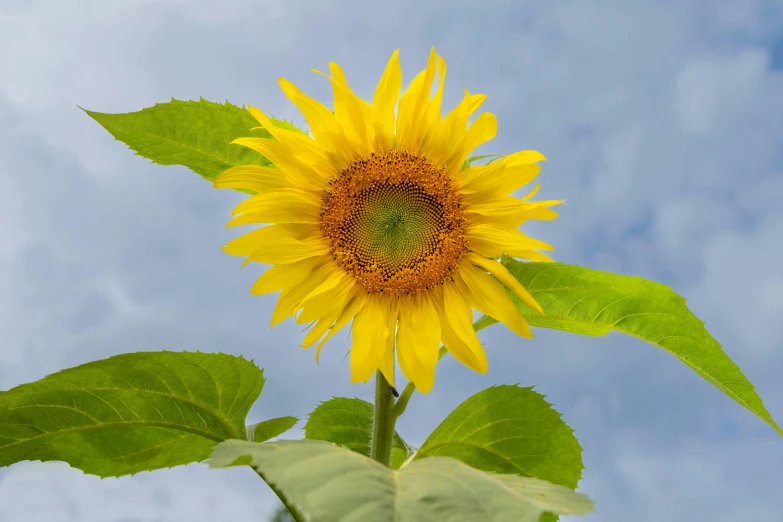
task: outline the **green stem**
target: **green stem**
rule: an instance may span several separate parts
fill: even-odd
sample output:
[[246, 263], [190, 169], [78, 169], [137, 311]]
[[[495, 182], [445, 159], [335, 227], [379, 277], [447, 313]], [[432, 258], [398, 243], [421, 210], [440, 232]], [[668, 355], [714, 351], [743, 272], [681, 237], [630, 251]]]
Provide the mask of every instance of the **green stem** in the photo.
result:
[[390, 466], [395, 422], [395, 418], [392, 414], [394, 403], [394, 399], [390, 385], [380, 370], [376, 371], [376, 387], [373, 424], [370, 457], [375, 460], [388, 467]]

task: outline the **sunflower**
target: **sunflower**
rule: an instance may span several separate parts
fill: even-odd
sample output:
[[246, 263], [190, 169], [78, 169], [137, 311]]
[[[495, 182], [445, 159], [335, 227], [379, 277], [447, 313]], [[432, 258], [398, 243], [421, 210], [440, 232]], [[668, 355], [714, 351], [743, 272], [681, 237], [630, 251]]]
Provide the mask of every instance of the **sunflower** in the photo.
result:
[[[441, 112], [446, 63], [432, 48], [427, 66], [400, 96], [402, 74], [397, 51], [391, 56], [370, 103], [353, 94], [340, 67], [332, 62], [327, 76], [334, 92], [334, 112], [283, 79], [278, 80], [283, 92], [304, 114], [312, 135], [275, 126], [263, 112], [251, 106], [249, 110], [272, 139], [245, 137], [233, 141], [266, 156], [275, 166], [236, 166], [225, 171], [215, 180], [214, 187], [248, 189], [257, 193], [235, 207], [228, 225], [267, 224], [224, 245], [225, 252], [272, 266], [253, 284], [252, 295], [281, 291], [272, 319], [272, 326], [293, 315], [298, 323], [315, 323], [303, 339], [303, 349], [318, 343], [315, 360], [327, 339], [352, 322], [350, 365], [352, 382], [367, 382], [378, 368], [390, 383], [394, 383], [395, 352], [402, 372], [424, 394], [432, 389], [440, 343], [460, 362], [481, 374], [487, 371], [487, 357], [472, 325], [473, 308], [502, 322], [520, 336], [533, 338], [530, 327], [517, 309], [504, 285], [533, 310], [542, 311], [531, 295], [497, 259], [503, 254], [535, 261], [551, 260], [537, 250], [552, 250], [550, 245], [522, 234], [517, 228], [529, 219], [553, 219], [557, 214], [548, 208], [560, 201], [529, 202], [538, 185], [524, 199], [508, 195], [534, 180], [545, 157], [536, 151], [519, 151], [481, 166], [466, 166], [467, 154], [497, 134], [496, 116], [482, 112], [468, 127], [468, 120], [487, 97], [465, 91], [463, 100], [443, 118]], [[437, 71], [439, 88], [430, 96]]]

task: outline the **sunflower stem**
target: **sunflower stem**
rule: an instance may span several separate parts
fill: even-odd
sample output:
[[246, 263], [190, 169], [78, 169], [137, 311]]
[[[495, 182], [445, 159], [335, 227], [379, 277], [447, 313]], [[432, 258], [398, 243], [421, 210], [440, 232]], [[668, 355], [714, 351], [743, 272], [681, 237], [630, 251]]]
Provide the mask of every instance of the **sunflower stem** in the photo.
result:
[[386, 379], [382, 372], [379, 369], [376, 373], [376, 383], [374, 413], [372, 435], [370, 451], [370, 457], [384, 465], [390, 468], [395, 421], [396, 419], [392, 413], [395, 402], [391, 386]]

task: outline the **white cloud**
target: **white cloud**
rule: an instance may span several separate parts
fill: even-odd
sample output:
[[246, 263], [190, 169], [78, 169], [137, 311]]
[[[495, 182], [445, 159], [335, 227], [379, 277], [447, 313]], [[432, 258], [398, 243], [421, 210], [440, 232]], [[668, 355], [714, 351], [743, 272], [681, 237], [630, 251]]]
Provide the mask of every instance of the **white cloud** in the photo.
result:
[[76, 522], [140, 522], [144, 521], [189, 522], [204, 520], [263, 520], [274, 511], [274, 495], [258, 476], [248, 468], [216, 470], [197, 464], [129, 477], [102, 479], [72, 470], [62, 463], [36, 463], [17, 464], [0, 482], [0, 521], [5, 522]]
[[[90, 359], [138, 349], [216, 349], [248, 355], [265, 367], [269, 383], [250, 420], [305, 412], [330, 395], [371, 397], [371, 389], [347, 384], [346, 337], [331, 341], [317, 367], [312, 352], [297, 349], [302, 328], [287, 322], [270, 332], [268, 322], [274, 296], [251, 298], [247, 289], [259, 267], [244, 268], [216, 248], [232, 236], [222, 227], [239, 195], [215, 191], [180, 168], [153, 167], [118, 144], [74, 105], [107, 112], [132, 111], [173, 97], [251, 102], [278, 116], [302, 120], [278, 90], [275, 78], [288, 76], [310, 94], [329, 101], [328, 83], [308, 71], [334, 60], [342, 64], [354, 89], [369, 96], [391, 51], [399, 46], [407, 82], [434, 43], [449, 62], [446, 105], [456, 103], [463, 87], [490, 95], [484, 108], [499, 114], [500, 133], [489, 152], [535, 147], [550, 157], [543, 169], [542, 197], [569, 199], [558, 220], [530, 227], [531, 234], [555, 243], [557, 259], [664, 280], [681, 292], [758, 388], [774, 416], [783, 421], [783, 388], [774, 370], [782, 364], [780, 324], [781, 161], [783, 76], [769, 69], [770, 58], [763, 46], [783, 16], [776, 1], [550, 3], [544, 6], [516, 2], [398, 3], [374, 12], [362, 2], [287, 3], [209, 2], [203, 0], [39, 1], [0, 4], [0, 61], [0, 116], [0, 337], [0, 389]], [[768, 485], [783, 480], [774, 464], [780, 441], [767, 427], [659, 349], [621, 336], [585, 340], [545, 331], [527, 342], [497, 326], [482, 334], [490, 354], [490, 375], [478, 376], [450, 361], [441, 366], [433, 394], [415, 398], [400, 428], [415, 445], [464, 397], [495, 382], [521, 382], [549, 395], [583, 441], [588, 466], [582, 486], [599, 504], [599, 514], [585, 520], [743, 520], [768, 521], [776, 493]], [[206, 520], [254, 517], [272, 504], [253, 490], [228, 491], [239, 484], [198, 466], [115, 481], [99, 481], [50, 465], [21, 466], [0, 474], [0, 520], [35, 520], [22, 491], [34, 491], [40, 520], [57, 520], [77, 511], [81, 520]], [[187, 490], [214, 500], [215, 514], [182, 501]], [[156, 490], [167, 487], [169, 504], [155, 507]], [[662, 507], [680, 489], [693, 496]], [[736, 437], [727, 445], [723, 426]]]

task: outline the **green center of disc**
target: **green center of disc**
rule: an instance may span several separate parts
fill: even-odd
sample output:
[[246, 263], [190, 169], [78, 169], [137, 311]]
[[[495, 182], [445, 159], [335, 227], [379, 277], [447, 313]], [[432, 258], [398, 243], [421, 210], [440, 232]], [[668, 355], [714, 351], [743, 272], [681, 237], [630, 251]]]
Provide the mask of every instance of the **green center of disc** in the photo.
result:
[[433, 197], [414, 184], [404, 183], [395, 184], [379, 184], [358, 193], [355, 200], [356, 205], [345, 226], [346, 237], [352, 245], [354, 254], [359, 264], [367, 267], [376, 266], [388, 277], [405, 268], [413, 268], [427, 256], [437, 249], [439, 236], [445, 228], [442, 205]]

